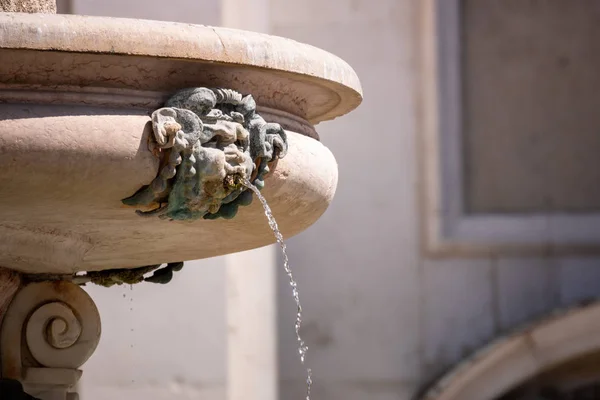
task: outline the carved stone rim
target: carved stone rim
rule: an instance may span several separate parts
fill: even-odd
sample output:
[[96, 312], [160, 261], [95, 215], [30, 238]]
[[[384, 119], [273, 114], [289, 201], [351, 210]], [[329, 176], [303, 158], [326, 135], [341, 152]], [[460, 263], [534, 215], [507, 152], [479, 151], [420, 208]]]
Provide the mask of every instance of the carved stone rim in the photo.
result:
[[[57, 86], [50, 87], [39, 85], [17, 84], [0, 84], [0, 104], [4, 103], [80, 105], [106, 107], [121, 107], [142, 110], [150, 112], [162, 106], [171, 93], [128, 89], [93, 87]], [[285, 111], [259, 105], [256, 110], [267, 117], [272, 122], [279, 123], [283, 128], [320, 141], [320, 137], [312, 124], [304, 118]]]
[[81, 53], [100, 53], [116, 55], [147, 56], [174, 59], [185, 59], [199, 62], [218, 63], [266, 70], [289, 78], [290, 83], [300, 80], [320, 88], [327, 88], [332, 98], [337, 95], [338, 99], [324, 107], [316, 102], [310, 105], [313, 111], [309, 113], [311, 122], [316, 123], [343, 115], [355, 109], [362, 102], [362, 89], [356, 73], [345, 61], [323, 50], [288, 39], [258, 33], [188, 24], [154, 21], [67, 15], [0, 13], [0, 48]]

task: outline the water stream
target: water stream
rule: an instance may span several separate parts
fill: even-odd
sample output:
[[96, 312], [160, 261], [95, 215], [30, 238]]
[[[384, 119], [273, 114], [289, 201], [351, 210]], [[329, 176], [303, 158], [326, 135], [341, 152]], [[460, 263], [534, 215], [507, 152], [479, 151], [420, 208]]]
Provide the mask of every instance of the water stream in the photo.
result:
[[[292, 294], [297, 307], [297, 311], [295, 325], [295, 331], [298, 344], [298, 352], [301, 364], [306, 366], [306, 355], [308, 348], [305, 343], [300, 334], [302, 322], [302, 307], [300, 302], [298, 288], [289, 264], [289, 260], [287, 254], [284, 239], [278, 227], [277, 223], [267, 202], [258, 189], [248, 181], [246, 179], [243, 183], [246, 187], [253, 191], [260, 201], [264, 209], [269, 225], [273, 231], [276, 239], [281, 249], [283, 260], [283, 266], [289, 280], [289, 283], [292, 288]], [[306, 367], [307, 379], [306, 380], [307, 385], [306, 396], [306, 400], [311, 400], [312, 372], [310, 368]]]

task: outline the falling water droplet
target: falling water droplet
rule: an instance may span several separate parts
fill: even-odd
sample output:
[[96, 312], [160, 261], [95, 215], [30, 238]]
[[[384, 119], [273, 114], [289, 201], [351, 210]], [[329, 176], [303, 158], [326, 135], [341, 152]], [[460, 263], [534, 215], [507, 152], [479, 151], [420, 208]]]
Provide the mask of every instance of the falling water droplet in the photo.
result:
[[[130, 328], [130, 348], [132, 351], [134, 347], [133, 336], [133, 332], [134, 330], [132, 326]], [[132, 292], [129, 299], [130, 307], [130, 312], [133, 312], [133, 296]], [[135, 384], [135, 379], [136, 378], [132, 377], [131, 382], [132, 386], [133, 385]], [[130, 292], [131, 291], [133, 291], [133, 285], [129, 285]], [[130, 317], [130, 323], [133, 324], [134, 319]], [[133, 357], [133, 352], [132, 355]]]
[[[266, 200], [257, 187], [252, 184], [247, 180], [242, 183], [253, 192], [259, 199], [263, 207], [270, 226], [281, 249], [283, 257], [283, 266], [289, 280], [289, 283], [292, 288], [292, 293], [297, 309], [295, 328], [296, 338], [299, 346], [298, 351], [301, 364], [305, 365], [306, 356], [308, 349], [300, 334], [302, 322], [302, 307], [300, 302], [299, 293], [297, 289], [297, 283], [294, 278], [290, 265], [283, 236], [279, 230], [277, 223]], [[312, 370], [308, 367], [306, 370], [307, 375], [306, 382], [307, 386], [306, 395], [306, 400], [311, 400], [312, 376]]]

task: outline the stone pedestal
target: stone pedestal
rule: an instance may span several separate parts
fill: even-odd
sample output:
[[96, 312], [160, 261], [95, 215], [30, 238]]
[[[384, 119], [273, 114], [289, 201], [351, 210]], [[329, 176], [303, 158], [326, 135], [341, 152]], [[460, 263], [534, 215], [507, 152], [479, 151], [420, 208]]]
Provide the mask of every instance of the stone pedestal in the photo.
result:
[[98, 311], [91, 298], [77, 285], [68, 281], [27, 282], [22, 280], [16, 273], [1, 269], [0, 274], [2, 321], [0, 328], [0, 339], [2, 378], [18, 380], [22, 383], [26, 392], [42, 400], [77, 400], [77, 394], [70, 391], [80, 378], [82, 372], [78, 369], [92, 355], [100, 339], [100, 317]]

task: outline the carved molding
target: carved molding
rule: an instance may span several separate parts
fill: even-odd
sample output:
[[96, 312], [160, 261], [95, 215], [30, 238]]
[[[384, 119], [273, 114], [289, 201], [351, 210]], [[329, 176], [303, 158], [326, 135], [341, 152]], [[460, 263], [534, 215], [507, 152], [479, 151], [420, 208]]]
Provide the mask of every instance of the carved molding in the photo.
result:
[[29, 394], [44, 399], [76, 399], [76, 395], [67, 391], [80, 380], [81, 372], [77, 369], [85, 363], [95, 350], [99, 341], [101, 330], [100, 318], [97, 308], [87, 293], [77, 285], [66, 281], [29, 283], [17, 292], [5, 315], [0, 332], [0, 345], [2, 369], [2, 378], [20, 380]]
[[[0, 82], [0, 103], [38, 104], [61, 105], [79, 105], [84, 102], [87, 106], [134, 109], [145, 110], [155, 110], [162, 107], [171, 94], [160, 91], [141, 90], [120, 88], [108, 88], [91, 86], [86, 87], [67, 85], [54, 85], [50, 91], [42, 85], [36, 84], [4, 83]], [[264, 106], [257, 106], [257, 111], [265, 120], [279, 124], [286, 130], [304, 135], [320, 141], [319, 135], [312, 124], [306, 119], [287, 111]]]
[[279, 124], [266, 122], [256, 111], [256, 104], [251, 95], [243, 96], [238, 92], [226, 89], [191, 88], [182, 90], [169, 99], [164, 106], [152, 114], [153, 135], [149, 144], [150, 150], [162, 160], [158, 176], [150, 183], [122, 202], [127, 205], [141, 207], [155, 207], [150, 211], [137, 211], [140, 215], [157, 217], [173, 220], [183, 220], [231, 218], [236, 214], [239, 206], [250, 204], [253, 195], [240, 183], [247, 179], [259, 188], [263, 188], [265, 175], [269, 172], [269, 164], [286, 155], [287, 149], [287, 135]]

